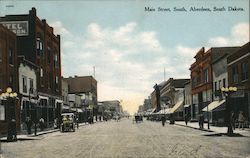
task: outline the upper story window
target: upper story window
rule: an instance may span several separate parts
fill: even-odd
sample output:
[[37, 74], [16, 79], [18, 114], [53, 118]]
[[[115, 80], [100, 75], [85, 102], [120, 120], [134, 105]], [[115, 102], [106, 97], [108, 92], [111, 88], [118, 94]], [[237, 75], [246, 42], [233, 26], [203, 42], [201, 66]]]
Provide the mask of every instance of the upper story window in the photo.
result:
[[47, 58], [49, 65], [51, 62], [51, 49], [52, 48], [48, 47], [47, 52]]
[[232, 68], [232, 81], [235, 83], [239, 82], [238, 81], [238, 66], [237, 65], [233, 67]]
[[241, 64], [241, 71], [242, 69], [241, 80], [243, 81], [248, 79], [248, 72], [249, 74], [248, 70], [249, 72], [248, 68], [248, 64], [249, 63], [245, 62]]
[[13, 75], [11, 74], [9, 78], [9, 85], [10, 87], [14, 87], [13, 84], [14, 83], [13, 80]]
[[192, 80], [192, 87], [195, 87], [197, 84], [197, 77], [193, 77]]
[[204, 69], [206, 70], [203, 70], [204, 79], [204, 83], [208, 83], [208, 68]]
[[9, 64], [13, 64], [13, 49], [11, 48], [10, 47], [8, 52], [9, 56]]
[[41, 68], [40, 71], [40, 77], [43, 77], [43, 68]]
[[214, 82], [214, 90], [217, 91], [217, 82]]
[[55, 68], [58, 68], [59, 67], [58, 56], [57, 51], [55, 51], [54, 58], [54, 64]]
[[42, 54], [43, 46], [43, 42], [40, 35], [38, 35], [38, 37], [36, 39], [36, 47], [38, 55], [40, 55], [41, 52]]
[[226, 87], [226, 79], [224, 77], [223, 82], [223, 87]]
[[29, 89], [30, 94], [33, 94], [34, 92], [34, 80], [30, 78], [29, 80], [30, 84], [29, 82], [30, 86], [30, 91]]
[[26, 76], [22, 76], [23, 90], [24, 93], [27, 93], [27, 77]]

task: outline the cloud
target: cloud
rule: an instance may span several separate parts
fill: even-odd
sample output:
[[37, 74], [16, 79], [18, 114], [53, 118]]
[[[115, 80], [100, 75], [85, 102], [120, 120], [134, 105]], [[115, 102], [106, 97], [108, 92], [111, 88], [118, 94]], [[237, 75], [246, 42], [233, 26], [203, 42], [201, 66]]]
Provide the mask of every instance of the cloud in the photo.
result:
[[212, 46], [210, 47], [217, 46], [215, 47], [224, 46], [231, 46], [242, 45], [249, 41], [249, 27], [250, 27], [249, 23], [240, 23], [236, 25], [231, 29], [231, 33], [230, 36], [226, 37], [221, 37], [221, 36], [210, 38], [208, 42], [208, 45]]
[[57, 34], [65, 36], [70, 35], [70, 33], [63, 25], [61, 21], [55, 21], [50, 23], [49, 21], [49, 25], [53, 27], [54, 29], [54, 33]]

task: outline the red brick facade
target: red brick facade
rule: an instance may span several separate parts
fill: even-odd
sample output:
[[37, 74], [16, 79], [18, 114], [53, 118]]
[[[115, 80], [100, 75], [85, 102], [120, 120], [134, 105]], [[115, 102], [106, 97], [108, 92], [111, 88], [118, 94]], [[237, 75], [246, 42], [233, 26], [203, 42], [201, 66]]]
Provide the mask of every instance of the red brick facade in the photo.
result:
[[[6, 92], [6, 87], [11, 87], [14, 92], [18, 92], [18, 87], [17, 66], [17, 58], [16, 39], [16, 35], [0, 24], [0, 35], [1, 33], [0, 40], [0, 90], [1, 88], [0, 94]], [[0, 100], [0, 104], [4, 106], [4, 120], [0, 120], [0, 132], [3, 133], [7, 132], [8, 126], [8, 122], [10, 119], [15, 117], [17, 122], [19, 122], [19, 113], [20, 109], [18, 100], [13, 100], [12, 99], [11, 107], [7, 105], [7, 101], [5, 100]], [[15, 109], [14, 106], [12, 107], [12, 106], [13, 105], [15, 105]]]

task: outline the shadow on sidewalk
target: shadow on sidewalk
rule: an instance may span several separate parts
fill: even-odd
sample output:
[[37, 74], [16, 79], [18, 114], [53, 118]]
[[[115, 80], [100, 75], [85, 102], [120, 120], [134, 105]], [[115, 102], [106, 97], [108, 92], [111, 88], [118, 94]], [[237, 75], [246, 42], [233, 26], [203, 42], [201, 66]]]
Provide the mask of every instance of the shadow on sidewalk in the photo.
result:
[[249, 136], [245, 136], [238, 133], [234, 133], [231, 135], [226, 134], [228, 133], [214, 133], [212, 134], [205, 134], [202, 136], [210, 136], [214, 137], [212, 136], [216, 137], [220, 136], [233, 137], [247, 137]]

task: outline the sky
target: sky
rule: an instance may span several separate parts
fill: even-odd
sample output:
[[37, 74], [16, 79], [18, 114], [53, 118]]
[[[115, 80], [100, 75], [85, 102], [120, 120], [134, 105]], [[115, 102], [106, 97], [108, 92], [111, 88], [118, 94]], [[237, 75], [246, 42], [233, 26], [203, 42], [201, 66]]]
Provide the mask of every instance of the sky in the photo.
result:
[[[54, 32], [61, 35], [61, 53], [62, 73], [64, 77], [75, 76], [85, 76], [94, 75], [98, 83], [98, 101], [111, 100], [120, 100], [124, 110], [127, 110], [130, 114], [134, 114], [138, 108], [154, 89], [153, 88], [154, 84], [164, 82], [164, 68], [166, 74], [165, 79], [171, 78], [190, 78], [189, 66], [194, 62], [194, 57], [198, 50], [203, 46], [207, 50], [212, 47], [241, 46], [249, 41], [249, 0], [91, 0], [78, 0], [68, 1], [64, 0], [58, 1], [54, 0], [40, 1], [31, 0], [27, 1], [22, 1], [0, 0], [0, 16], [15, 14], [27, 14], [32, 7], [36, 7], [37, 15], [40, 19], [46, 19], [49, 25], [54, 27]], [[191, 7], [202, 8], [210, 8], [212, 12], [200, 11], [190, 11]], [[179, 8], [183, 7], [188, 11], [184, 12], [179, 12], [173, 11], [174, 7]], [[242, 8], [244, 11], [228, 11], [228, 7]], [[163, 8], [170, 8], [171, 12], [157, 11], [158, 7]], [[224, 7], [226, 11], [212, 11], [214, 7], [220, 8]], [[145, 7], [154, 8], [154, 12], [145, 11]]]

